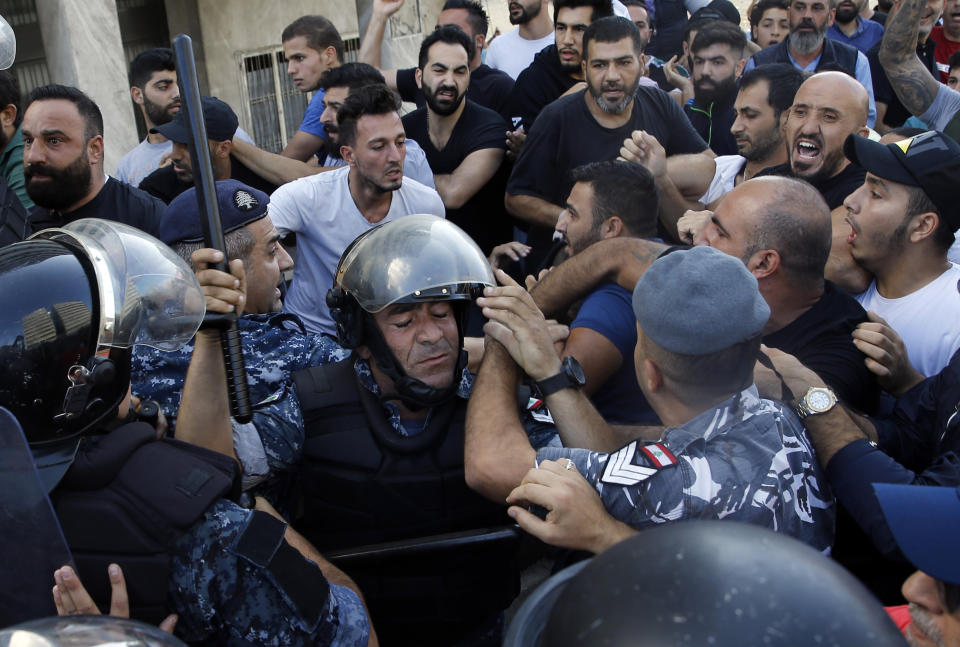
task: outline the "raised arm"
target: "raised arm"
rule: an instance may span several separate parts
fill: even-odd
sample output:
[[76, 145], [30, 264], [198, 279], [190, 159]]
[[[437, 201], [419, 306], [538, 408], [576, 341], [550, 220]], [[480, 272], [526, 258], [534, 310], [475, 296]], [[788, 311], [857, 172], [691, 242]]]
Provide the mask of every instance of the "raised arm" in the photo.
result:
[[[226, 383], [226, 375], [218, 330], [207, 329], [198, 332], [194, 341], [194, 348], [184, 385], [175, 434], [177, 439], [218, 452], [236, 459]], [[230, 262], [231, 275], [209, 268], [209, 265], [223, 258], [222, 252], [210, 249], [200, 249], [193, 253], [193, 262], [207, 301], [207, 311], [225, 313], [233, 311], [242, 312], [245, 296], [244, 270], [242, 261], [236, 260]]]
[[929, 109], [938, 92], [940, 84], [923, 65], [916, 53], [919, 25], [928, 4], [923, 0], [902, 0], [899, 8], [892, 10], [887, 19], [884, 34], [878, 54], [879, 59], [896, 94], [908, 111], [915, 115], [921, 115]]
[[388, 19], [403, 6], [405, 0], [374, 0], [370, 19], [358, 55], [358, 62], [366, 63], [380, 69], [384, 76], [387, 85], [392, 91], [397, 91], [396, 78], [396, 69], [386, 70], [381, 69], [382, 59], [381, 49]]
[[552, 317], [566, 310], [571, 304], [587, 295], [595, 286], [605, 281], [611, 281], [628, 290], [632, 291], [640, 277], [665, 249], [666, 245], [638, 238], [615, 238], [598, 241], [556, 267], [546, 274], [530, 292], [536, 304], [547, 317]]

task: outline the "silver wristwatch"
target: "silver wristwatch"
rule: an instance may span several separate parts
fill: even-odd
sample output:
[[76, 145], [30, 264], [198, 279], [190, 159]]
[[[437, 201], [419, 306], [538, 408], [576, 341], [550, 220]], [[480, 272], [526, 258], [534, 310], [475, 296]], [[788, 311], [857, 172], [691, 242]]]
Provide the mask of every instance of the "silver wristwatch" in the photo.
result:
[[835, 394], [830, 388], [824, 387], [810, 387], [804, 396], [797, 405], [795, 410], [799, 417], [803, 419], [811, 415], [823, 414], [829, 411], [837, 404], [838, 400]]

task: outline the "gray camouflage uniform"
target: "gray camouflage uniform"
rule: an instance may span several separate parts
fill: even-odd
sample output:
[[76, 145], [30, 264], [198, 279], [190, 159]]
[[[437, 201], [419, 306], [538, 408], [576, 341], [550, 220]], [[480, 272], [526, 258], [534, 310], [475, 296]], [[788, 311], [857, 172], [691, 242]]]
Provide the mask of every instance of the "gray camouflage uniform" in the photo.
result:
[[821, 551], [828, 551], [833, 541], [835, 515], [834, 500], [798, 416], [784, 405], [760, 398], [754, 385], [679, 427], [667, 428], [659, 444], [634, 441], [612, 454], [579, 449], [546, 447], [538, 451], [538, 461], [568, 458], [597, 489], [609, 514], [635, 528], [682, 519], [727, 519], [761, 525], [792, 536]]

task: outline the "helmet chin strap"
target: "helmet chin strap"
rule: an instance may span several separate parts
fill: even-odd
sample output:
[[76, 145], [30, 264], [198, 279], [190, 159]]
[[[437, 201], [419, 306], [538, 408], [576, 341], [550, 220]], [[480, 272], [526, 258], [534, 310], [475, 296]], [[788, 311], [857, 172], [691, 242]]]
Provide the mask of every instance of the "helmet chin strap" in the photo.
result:
[[454, 368], [451, 384], [447, 388], [440, 389], [433, 387], [418, 379], [412, 377], [407, 374], [386, 342], [379, 328], [368, 314], [365, 318], [365, 335], [366, 344], [379, 370], [392, 380], [394, 393], [383, 393], [380, 397], [381, 401], [398, 400], [406, 407], [412, 411], [435, 407], [448, 401], [455, 396], [460, 382], [459, 377], [467, 364], [467, 353], [462, 348], [462, 328], [458, 321], [458, 336], [460, 343], [460, 350], [457, 363]]

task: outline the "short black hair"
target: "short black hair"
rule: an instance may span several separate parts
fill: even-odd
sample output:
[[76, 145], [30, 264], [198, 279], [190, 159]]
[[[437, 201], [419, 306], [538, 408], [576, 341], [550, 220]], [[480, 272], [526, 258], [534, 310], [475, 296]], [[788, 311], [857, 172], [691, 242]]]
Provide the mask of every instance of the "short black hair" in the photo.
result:
[[694, 31], [698, 32], [706, 26], [721, 21], [715, 18], [709, 17], [700, 17], [689, 20], [684, 28], [682, 38], [683, 42], [689, 41], [690, 35]]
[[368, 85], [384, 84], [385, 80], [381, 72], [369, 64], [356, 62], [352, 62], [329, 68], [320, 76], [319, 87], [325, 90], [336, 87], [346, 87], [352, 90]]
[[56, 84], [36, 87], [31, 93], [27, 109], [35, 102], [49, 100], [65, 100], [74, 104], [84, 121], [84, 136], [87, 141], [96, 136], [102, 136], [104, 132], [102, 113], [96, 103], [87, 95], [75, 87]]
[[481, 35], [486, 35], [489, 28], [489, 20], [487, 15], [482, 6], [475, 0], [447, 0], [442, 7], [442, 11], [460, 9], [468, 11], [468, 22], [473, 30], [472, 36]]
[[717, 44], [725, 44], [729, 46], [731, 51], [738, 59], [742, 59], [746, 45], [746, 37], [738, 26], [726, 21], [712, 21], [699, 30], [690, 47], [690, 52], [697, 52]]
[[789, 10], [789, 0], [760, 0], [751, 10], [749, 14], [749, 22], [752, 28], [759, 26], [765, 12], [771, 9], [778, 9]]
[[21, 101], [21, 97], [19, 83], [17, 77], [7, 70], [0, 70], [0, 109], [4, 108], [8, 105], [13, 105], [16, 109], [16, 115], [14, 123], [14, 127], [18, 127], [22, 120]]
[[376, 84], [363, 86], [351, 92], [345, 100], [337, 113], [337, 121], [340, 132], [339, 136], [341, 145], [354, 145], [356, 137], [356, 124], [361, 117], [367, 115], [381, 115], [393, 112], [399, 113], [401, 102], [399, 97], [383, 84]]
[[960, 49], [951, 54], [948, 60], [948, 67], [951, 69], [960, 66]]
[[628, 19], [617, 16], [611, 16], [597, 20], [587, 27], [583, 35], [582, 48], [583, 52], [582, 56], [584, 61], [588, 60], [588, 53], [589, 43], [594, 42], [610, 43], [619, 41], [625, 38], [631, 38], [634, 51], [639, 58], [643, 53], [643, 45], [642, 38], [638, 29], [634, 23]]
[[804, 73], [788, 63], [771, 63], [757, 66], [742, 75], [740, 83], [740, 92], [764, 80], [768, 82], [768, 90], [767, 103], [774, 109], [775, 117], [779, 120], [781, 114], [792, 106], [796, 92], [807, 77]]
[[130, 63], [128, 76], [131, 87], [137, 87], [142, 89], [146, 86], [154, 72], [161, 71], [176, 71], [174, 52], [169, 48], [152, 48], [139, 53]]
[[553, 19], [555, 25], [560, 8], [571, 8], [588, 7], [592, 8], [591, 19], [591, 24], [600, 18], [609, 17], [615, 15], [612, 5], [611, 0], [554, 0], [553, 4], [554, 8]]
[[425, 68], [428, 60], [428, 54], [429, 50], [435, 43], [440, 42], [455, 45], [460, 45], [466, 50], [468, 62], [473, 59], [475, 52], [475, 48], [473, 40], [457, 25], [448, 24], [440, 26], [426, 37], [422, 42], [419, 54], [418, 66], [421, 71]]
[[306, 39], [308, 47], [318, 52], [322, 52], [332, 46], [336, 51], [338, 60], [342, 60], [344, 56], [344, 43], [334, 24], [322, 15], [307, 15], [296, 19], [282, 30], [281, 41], [285, 42], [302, 35]]
[[616, 216], [620, 218], [627, 230], [628, 235], [636, 237], [652, 237], [657, 235], [659, 199], [654, 179], [649, 170], [639, 164], [621, 161], [609, 160], [584, 165], [574, 168], [570, 173], [573, 183], [587, 183], [593, 188], [593, 224], [595, 230], [611, 217]]

